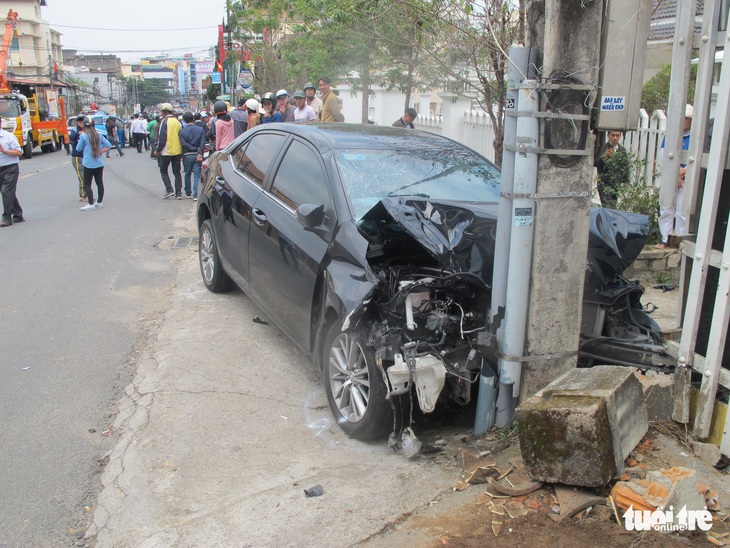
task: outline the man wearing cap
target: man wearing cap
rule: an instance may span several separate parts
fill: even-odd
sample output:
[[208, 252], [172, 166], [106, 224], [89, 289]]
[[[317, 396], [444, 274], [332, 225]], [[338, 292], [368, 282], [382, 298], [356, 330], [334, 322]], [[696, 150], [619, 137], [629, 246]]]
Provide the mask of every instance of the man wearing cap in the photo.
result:
[[[179, 137], [181, 126], [180, 122], [172, 115], [173, 109], [170, 103], [163, 103], [160, 108], [163, 117], [160, 123], [159, 128], [157, 145], [155, 153], [159, 160], [159, 165], [162, 179], [165, 186], [165, 192], [162, 199], [166, 199], [174, 196], [181, 201], [182, 197], [182, 178], [181, 171], [182, 149], [181, 143]], [[174, 191], [168, 172], [168, 166], [172, 165], [172, 170], [175, 181]]]
[[[678, 187], [674, 207], [666, 208], [660, 204], [660, 214], [658, 222], [662, 241], [654, 247], [661, 249], [665, 248], [669, 243], [669, 238], [674, 228], [675, 235], [680, 236], [688, 234], [688, 222], [686, 216], [682, 213], [683, 189], [686, 171], [686, 161], [683, 160], [680, 165], [679, 176], [677, 183]], [[693, 105], [686, 104], [683, 133], [682, 151], [686, 151], [689, 149], [690, 139], [690, 132], [693, 114]], [[665, 137], [662, 143], [660, 151], [660, 159], [663, 161], [665, 157]], [[686, 157], [686, 152], [681, 155]]]
[[298, 89], [293, 95], [296, 106], [294, 113], [295, 122], [297, 123], [301, 122], [316, 121], [318, 120], [318, 115], [310, 106], [306, 104], [306, 97], [304, 91]]
[[306, 104], [312, 108], [316, 113], [319, 117], [322, 107], [322, 101], [316, 97], [316, 89], [314, 85], [310, 82], [305, 84], [303, 91], [304, 91], [306, 98]]
[[344, 122], [344, 115], [342, 114], [338, 98], [331, 89], [331, 84], [329, 78], [325, 77], [321, 77], [318, 82], [319, 89], [322, 102], [322, 109], [320, 115], [320, 121], [325, 122]]
[[295, 122], [294, 113], [295, 108], [289, 104], [289, 95], [287, 91], [282, 89], [276, 93], [277, 105], [276, 110], [281, 113], [283, 118], [283, 122]]
[[80, 136], [84, 130], [84, 124], [85, 114], [79, 114], [76, 118], [77, 126], [69, 133], [69, 140], [71, 147], [71, 165], [77, 177], [79, 185], [79, 201], [83, 203], [87, 201], [84, 185], [83, 174], [83, 166], [82, 161], [83, 153], [76, 150], [76, 146]]

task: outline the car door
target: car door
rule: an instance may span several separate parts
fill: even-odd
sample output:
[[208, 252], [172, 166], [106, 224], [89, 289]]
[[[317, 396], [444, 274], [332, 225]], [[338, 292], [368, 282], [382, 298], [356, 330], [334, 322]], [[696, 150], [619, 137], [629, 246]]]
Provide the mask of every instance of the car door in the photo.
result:
[[248, 291], [249, 283], [249, 235], [252, 208], [261, 193], [267, 175], [286, 139], [283, 134], [260, 132], [232, 151], [228, 159], [220, 161], [215, 176], [215, 192], [210, 201], [217, 201], [219, 207], [214, 219], [214, 227], [218, 239], [219, 251], [229, 273], [244, 290]]
[[[315, 148], [295, 137], [289, 144], [269, 184], [270, 191], [262, 194], [253, 206], [249, 249], [251, 294], [283, 331], [305, 351], [310, 351], [311, 314], [313, 297], [322, 260], [326, 253], [335, 223], [335, 217], [330, 184], [322, 158]], [[295, 211], [303, 204], [323, 204], [325, 212], [324, 221], [317, 231], [305, 230]]]

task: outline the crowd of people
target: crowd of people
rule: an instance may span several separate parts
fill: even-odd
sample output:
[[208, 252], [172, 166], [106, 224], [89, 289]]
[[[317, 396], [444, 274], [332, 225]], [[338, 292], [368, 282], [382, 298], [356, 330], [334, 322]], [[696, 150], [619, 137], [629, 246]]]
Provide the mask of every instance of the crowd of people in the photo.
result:
[[[215, 101], [211, 116], [205, 109], [198, 112], [176, 112], [170, 103], [162, 103], [155, 114], [136, 113], [127, 125], [117, 116], [108, 116], [105, 121], [106, 137], [96, 129], [93, 117], [81, 113], [76, 119], [76, 127], [70, 131], [67, 153], [71, 155], [71, 163], [78, 185], [79, 201], [84, 203], [81, 211], [91, 211], [103, 207], [104, 191], [103, 172], [105, 158], [110, 158], [110, 152], [115, 149], [119, 158], [125, 155], [124, 148], [128, 145], [139, 153], [148, 152], [157, 163], [165, 189], [162, 197], [181, 200], [185, 197], [196, 200], [203, 162], [208, 150], [221, 150], [246, 131], [258, 125], [271, 123], [330, 122], [344, 122], [339, 99], [332, 90], [330, 78], [321, 77], [316, 86], [310, 81], [291, 95], [286, 89], [265, 93], [258, 98], [241, 99], [233, 110], [225, 101]], [[17, 170], [17, 156], [10, 140], [4, 142], [0, 132], [0, 152], [7, 165], [0, 163], [0, 182], [3, 186], [3, 204], [5, 212], [0, 227], [24, 220], [12, 186], [12, 172]], [[415, 109], [406, 109], [405, 114], [393, 123], [394, 127], [411, 128], [417, 115]], [[96, 184], [96, 197], [92, 184]]]

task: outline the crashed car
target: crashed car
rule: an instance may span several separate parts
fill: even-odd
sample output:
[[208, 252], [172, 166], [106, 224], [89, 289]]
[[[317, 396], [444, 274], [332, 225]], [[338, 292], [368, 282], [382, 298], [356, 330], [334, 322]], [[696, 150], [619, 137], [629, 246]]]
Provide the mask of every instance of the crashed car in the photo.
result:
[[[197, 211], [200, 268], [206, 288], [217, 293], [238, 286], [309, 356], [322, 374], [330, 408], [346, 434], [359, 439], [376, 439], [398, 429], [399, 403], [406, 396], [417, 398], [421, 411], [431, 412], [442, 398], [468, 405], [473, 385], [484, 363], [496, 365], [489, 310], [500, 179], [498, 168], [468, 147], [434, 134], [386, 127], [340, 124], [266, 124], [245, 133], [223, 150], [210, 157], [204, 170]], [[596, 341], [605, 336], [601, 320], [612, 316], [596, 314], [587, 343], [593, 354], [602, 348]]]

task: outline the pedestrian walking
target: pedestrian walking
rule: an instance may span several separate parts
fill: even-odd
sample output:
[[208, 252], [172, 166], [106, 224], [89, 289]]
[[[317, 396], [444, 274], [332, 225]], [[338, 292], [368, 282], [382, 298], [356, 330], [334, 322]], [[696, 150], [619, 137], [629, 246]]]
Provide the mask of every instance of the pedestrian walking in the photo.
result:
[[71, 148], [71, 165], [78, 180], [79, 198], [79, 202], [87, 202], [86, 192], [84, 187], [82, 153], [76, 150], [76, 147], [80, 136], [84, 130], [84, 120], [86, 116], [81, 114], [76, 117], [76, 127], [70, 132], [69, 137]]
[[151, 117], [151, 119], [147, 125], [146, 130], [149, 136], [151, 152], [150, 155], [151, 158], [155, 158], [155, 152], [157, 141], [157, 135], [159, 122], [158, 121], [159, 116], [156, 114]]
[[[183, 113], [183, 119], [186, 125], [182, 128], [179, 134], [183, 153], [184, 183], [185, 194], [187, 198], [193, 198], [197, 201], [198, 190], [206, 138], [205, 130], [201, 126], [194, 124], [194, 115], [190, 112]], [[191, 189], [191, 174], [193, 180]]]
[[[162, 199], [166, 199], [174, 196], [181, 201], [182, 197], [182, 180], [181, 171], [182, 149], [179, 136], [181, 125], [179, 121], [172, 115], [173, 111], [173, 106], [169, 103], [163, 103], [160, 108], [163, 117], [160, 123], [158, 137], [156, 152], [159, 162], [159, 166], [162, 179], [165, 186], [165, 192]], [[173, 191], [172, 183], [168, 171], [168, 166], [172, 166], [175, 186]]]
[[[88, 202], [85, 206], [81, 207], [81, 211], [88, 211], [103, 207], [104, 190], [103, 177], [103, 171], [104, 167], [103, 154], [111, 148], [111, 144], [106, 137], [99, 134], [95, 129], [93, 119], [87, 116], [84, 120], [84, 131], [79, 138], [75, 149], [83, 154], [82, 161], [84, 168], [83, 174], [85, 190]], [[96, 183], [98, 195], [98, 199], [95, 204], [92, 184], [92, 180]]]
[[143, 147], [146, 134], [146, 125], [142, 119], [141, 120], [139, 114], [135, 113], [130, 127], [130, 132], [132, 133], [132, 137], [133, 143], [136, 148], [138, 153], [142, 153], [142, 147]]
[[24, 222], [23, 212], [16, 195], [17, 185], [19, 174], [19, 159], [22, 154], [22, 150], [14, 134], [5, 130], [0, 127], [0, 193], [2, 197], [3, 209], [2, 219], [0, 222], [0, 227], [6, 227], [10, 226], [14, 223]]

